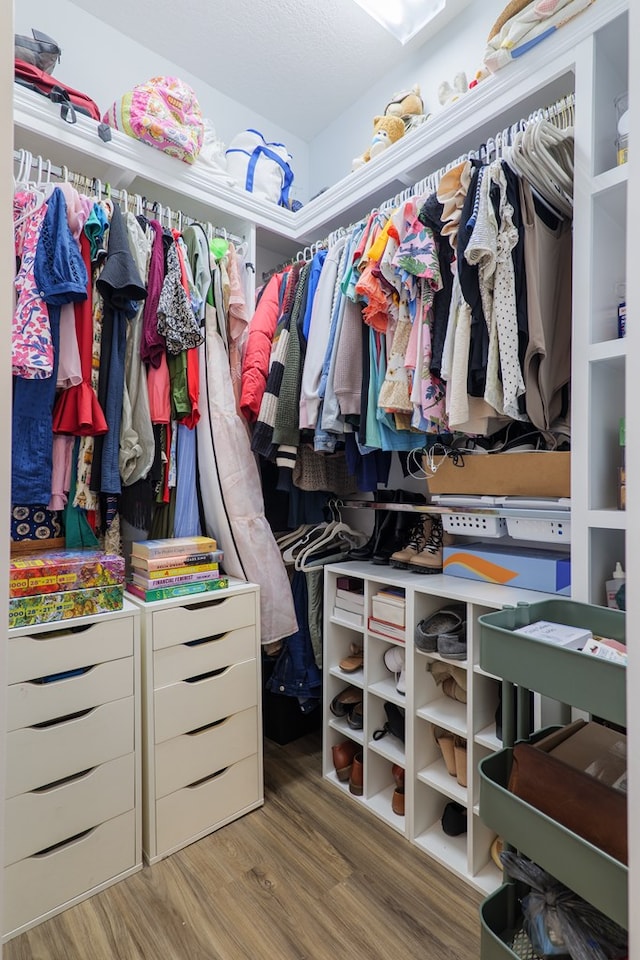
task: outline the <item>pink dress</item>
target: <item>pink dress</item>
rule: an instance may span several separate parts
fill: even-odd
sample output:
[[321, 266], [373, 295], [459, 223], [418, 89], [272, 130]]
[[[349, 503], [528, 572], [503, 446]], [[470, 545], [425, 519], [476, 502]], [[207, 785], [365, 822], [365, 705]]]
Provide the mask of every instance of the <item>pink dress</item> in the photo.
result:
[[46, 379], [52, 375], [54, 363], [53, 346], [47, 305], [40, 296], [34, 276], [34, 264], [36, 251], [47, 206], [36, 193], [20, 192], [14, 196], [14, 232], [16, 255], [20, 260], [20, 267], [15, 278], [16, 302], [12, 323], [12, 373], [24, 379]]

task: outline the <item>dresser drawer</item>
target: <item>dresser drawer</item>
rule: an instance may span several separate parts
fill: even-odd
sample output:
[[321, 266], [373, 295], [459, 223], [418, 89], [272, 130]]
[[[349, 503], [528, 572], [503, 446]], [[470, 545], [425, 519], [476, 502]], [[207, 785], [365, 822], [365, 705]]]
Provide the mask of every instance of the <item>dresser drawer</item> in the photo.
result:
[[133, 753], [105, 763], [77, 776], [47, 788], [19, 795], [8, 800], [5, 805], [5, 864], [9, 865], [62, 842], [133, 808], [135, 799], [135, 758]]
[[10, 636], [7, 645], [7, 682], [11, 684], [41, 676], [46, 676], [96, 663], [133, 656], [134, 639], [134, 617], [118, 617], [76, 627], [57, 629], [32, 635]]
[[7, 729], [12, 730], [41, 723], [116, 700], [133, 696], [133, 657], [85, 667], [83, 672], [70, 676], [53, 675], [40, 681], [23, 682], [10, 686], [7, 691]]
[[98, 826], [84, 834], [57, 847], [15, 863], [4, 870], [4, 930], [6, 934], [15, 930], [135, 866], [136, 862], [135, 823], [135, 812], [131, 810]]
[[6, 773], [6, 797], [9, 798], [53, 783], [107, 761], [134, 752], [134, 701], [132, 697], [105, 704], [77, 716], [44, 726], [23, 728], [8, 733], [6, 739], [7, 762]]
[[174, 682], [239, 663], [256, 657], [256, 626], [248, 626], [224, 633], [154, 651], [154, 686], [158, 688]]
[[191, 733], [178, 736], [157, 745], [155, 755], [156, 797], [160, 798], [209, 775], [213, 767], [220, 769], [257, 752], [262, 732], [259, 728], [258, 712], [256, 707], [251, 707], [212, 725]]
[[255, 625], [256, 616], [255, 593], [245, 593], [239, 595], [223, 598], [215, 598], [180, 607], [174, 607], [153, 613], [153, 642], [155, 650], [225, 633], [241, 627]]
[[155, 730], [155, 741], [158, 743], [205, 726], [257, 704], [258, 700], [256, 660], [252, 659], [229, 667], [211, 676], [175, 683], [161, 688], [154, 693]]
[[157, 801], [156, 814], [157, 847], [159, 852], [165, 852], [175, 847], [232, 817], [247, 807], [258, 802], [261, 797], [261, 785], [259, 781], [259, 767], [257, 754], [241, 760], [207, 779], [181, 789]]

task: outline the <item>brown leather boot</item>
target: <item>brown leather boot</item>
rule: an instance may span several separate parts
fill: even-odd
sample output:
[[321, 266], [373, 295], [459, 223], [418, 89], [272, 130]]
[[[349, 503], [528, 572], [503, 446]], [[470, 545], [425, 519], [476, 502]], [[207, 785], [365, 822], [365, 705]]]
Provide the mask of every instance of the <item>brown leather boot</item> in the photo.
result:
[[362, 796], [363, 792], [363, 755], [361, 751], [354, 756], [349, 779], [349, 790], [353, 795]]
[[359, 745], [349, 740], [347, 740], [332, 746], [332, 758], [338, 779], [342, 782], [348, 781], [350, 776], [354, 757], [359, 750]]

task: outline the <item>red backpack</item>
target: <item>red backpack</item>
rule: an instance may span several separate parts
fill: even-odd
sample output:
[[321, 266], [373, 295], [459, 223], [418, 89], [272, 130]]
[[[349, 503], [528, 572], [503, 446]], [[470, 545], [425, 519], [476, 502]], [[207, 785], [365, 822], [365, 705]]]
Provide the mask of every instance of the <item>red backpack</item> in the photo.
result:
[[99, 122], [101, 117], [101, 113], [96, 103], [85, 94], [66, 85], [47, 73], [33, 65], [15, 58], [15, 70], [14, 74], [15, 82], [28, 89], [33, 90], [47, 97], [53, 102], [61, 105], [61, 118], [69, 123], [75, 123], [77, 118], [75, 113], [79, 112]]

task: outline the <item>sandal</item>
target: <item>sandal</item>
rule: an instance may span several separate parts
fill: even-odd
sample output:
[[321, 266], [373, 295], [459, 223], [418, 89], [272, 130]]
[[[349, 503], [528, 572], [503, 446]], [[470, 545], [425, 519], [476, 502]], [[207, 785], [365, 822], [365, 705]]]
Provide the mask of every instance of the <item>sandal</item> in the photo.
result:
[[354, 643], [350, 644], [350, 651], [348, 656], [339, 661], [339, 667], [344, 672], [351, 673], [362, 667], [364, 662], [363, 650], [362, 646]]

